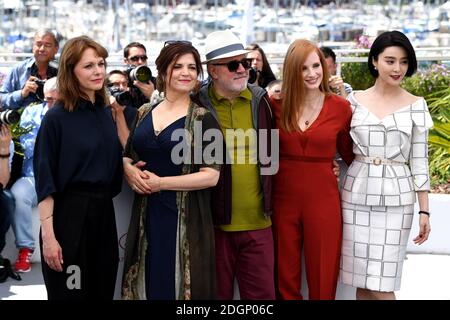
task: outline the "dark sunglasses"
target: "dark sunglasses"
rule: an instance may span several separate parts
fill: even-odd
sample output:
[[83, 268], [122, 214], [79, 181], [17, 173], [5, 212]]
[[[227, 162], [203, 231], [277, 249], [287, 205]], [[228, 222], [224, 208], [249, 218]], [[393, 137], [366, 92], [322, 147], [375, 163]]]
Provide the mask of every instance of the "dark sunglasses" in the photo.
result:
[[236, 72], [238, 69], [240, 64], [245, 68], [243, 69], [247, 70], [251, 68], [251, 66], [252, 60], [247, 58], [246, 58], [239, 61], [237, 60], [233, 60], [226, 63], [213, 63], [213, 65], [222, 65], [227, 66], [228, 70], [231, 72]]
[[165, 41], [164, 46], [164, 47], [168, 45], [177, 44], [193, 45], [192, 44], [190, 41], [182, 40], [167, 40], [169, 41]]
[[147, 61], [148, 57], [147, 55], [140, 55], [142, 56], [137, 56], [129, 57], [128, 59], [133, 62], [137, 62], [139, 60], [143, 61]]

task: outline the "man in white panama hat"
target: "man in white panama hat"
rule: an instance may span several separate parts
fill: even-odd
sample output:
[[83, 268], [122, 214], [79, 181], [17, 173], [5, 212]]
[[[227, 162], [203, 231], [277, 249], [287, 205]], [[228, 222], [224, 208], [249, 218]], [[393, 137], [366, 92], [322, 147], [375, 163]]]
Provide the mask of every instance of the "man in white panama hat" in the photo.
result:
[[[272, 212], [271, 190], [272, 186], [272, 175], [263, 172], [265, 168], [270, 167], [271, 163], [262, 163], [259, 155], [251, 161], [251, 157], [257, 153], [256, 147], [247, 139], [235, 139], [231, 144], [226, 137], [228, 155], [236, 153], [240, 150], [246, 150], [244, 163], [234, 161], [224, 166], [217, 188], [218, 192], [213, 196], [214, 220], [216, 227], [216, 262], [218, 295], [218, 299], [232, 299], [234, 291], [234, 278], [238, 281], [241, 299], [249, 300], [264, 299], [275, 299], [274, 278], [274, 250], [270, 216]], [[202, 104], [210, 109], [220, 124], [225, 136], [230, 132], [271, 130], [273, 124], [271, 108], [265, 89], [247, 83], [251, 61], [245, 58], [248, 52], [238, 38], [229, 30], [212, 32], [206, 39], [206, 58], [207, 70], [211, 81], [200, 90], [198, 98]], [[263, 137], [256, 133], [257, 145], [271, 146], [271, 133]]]

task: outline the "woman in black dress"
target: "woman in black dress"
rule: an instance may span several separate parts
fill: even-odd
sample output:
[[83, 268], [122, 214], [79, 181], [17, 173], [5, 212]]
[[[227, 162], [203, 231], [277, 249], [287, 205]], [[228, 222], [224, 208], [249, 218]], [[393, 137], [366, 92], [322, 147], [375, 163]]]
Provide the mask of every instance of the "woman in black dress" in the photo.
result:
[[116, 226], [112, 198], [120, 192], [122, 172], [121, 148], [109, 108], [105, 88], [106, 60], [107, 50], [88, 37], [83, 36], [70, 39], [64, 47], [60, 59], [58, 76], [59, 98], [56, 105], [48, 111], [42, 122], [37, 138], [35, 148], [34, 167], [41, 225], [40, 242], [43, 274], [49, 300], [60, 299], [113, 299], [118, 263], [118, 250]]
[[[124, 273], [122, 293], [124, 299], [155, 299], [159, 300], [188, 299], [212, 299], [216, 297], [215, 272], [214, 237], [212, 218], [210, 188], [218, 183], [221, 157], [205, 159], [205, 155], [209, 153], [204, 149], [210, 144], [202, 139], [204, 133], [209, 129], [215, 132], [220, 146], [223, 142], [222, 134], [218, 124], [211, 113], [190, 97], [190, 93], [199, 85], [198, 77], [202, 72], [200, 57], [196, 49], [187, 41], [169, 41], [165, 46], [156, 60], [156, 64], [158, 72], [157, 89], [164, 93], [165, 99], [153, 105], [147, 104], [140, 107], [136, 126], [132, 129], [124, 155], [125, 177], [136, 194], [125, 250]], [[189, 149], [184, 149], [181, 158], [179, 152], [180, 140], [186, 142], [188, 148], [193, 148], [188, 157]], [[188, 141], [187, 136], [192, 137], [193, 144]], [[200, 151], [200, 157], [195, 156], [196, 151]], [[201, 127], [200, 131], [194, 129]]]

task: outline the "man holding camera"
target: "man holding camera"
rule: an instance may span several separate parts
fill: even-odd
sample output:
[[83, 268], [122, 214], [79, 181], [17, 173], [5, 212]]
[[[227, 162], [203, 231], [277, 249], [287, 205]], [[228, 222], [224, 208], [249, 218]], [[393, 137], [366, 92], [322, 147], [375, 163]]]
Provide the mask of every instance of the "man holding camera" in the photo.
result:
[[119, 139], [123, 148], [124, 148], [129, 135], [129, 130], [137, 114], [137, 109], [132, 106], [133, 100], [128, 85], [128, 77], [126, 73], [120, 70], [112, 70], [107, 76], [107, 85], [110, 95], [110, 101], [113, 118], [116, 123]]
[[20, 123], [21, 127], [33, 129], [31, 131], [20, 136], [20, 142], [24, 150], [24, 159], [20, 178], [10, 187], [15, 200], [15, 209], [12, 218], [12, 225], [16, 240], [15, 242], [16, 246], [19, 250], [18, 257], [14, 266], [16, 272], [29, 272], [31, 269], [30, 259], [35, 247], [35, 242], [33, 234], [32, 215], [33, 208], [37, 206], [37, 199], [33, 167], [34, 145], [42, 120], [47, 111], [53, 107], [58, 97], [58, 91], [56, 77], [52, 77], [46, 81], [43, 89], [44, 103], [31, 105], [24, 110], [21, 116]]
[[132, 42], [124, 48], [124, 63], [128, 65], [129, 67], [127, 71], [129, 82], [130, 92], [132, 96], [132, 107], [138, 108], [145, 103], [149, 102], [153, 93], [155, 89], [155, 83], [156, 79], [152, 76], [149, 68], [145, 70], [147, 74], [146, 78], [150, 80], [140, 81], [133, 76], [130, 76], [135, 69], [141, 66], [147, 66], [148, 57], [146, 53], [146, 49], [144, 45], [138, 42]]
[[52, 31], [44, 29], [37, 32], [34, 37], [33, 50], [34, 57], [28, 58], [11, 69], [10, 73], [6, 77], [0, 92], [0, 104], [7, 109], [18, 109], [29, 105], [34, 102], [41, 102], [42, 97], [38, 97], [37, 92], [41, 89], [43, 84], [41, 81], [53, 77], [57, 75], [57, 69], [49, 64], [54, 58], [58, 50], [59, 45], [55, 35]]

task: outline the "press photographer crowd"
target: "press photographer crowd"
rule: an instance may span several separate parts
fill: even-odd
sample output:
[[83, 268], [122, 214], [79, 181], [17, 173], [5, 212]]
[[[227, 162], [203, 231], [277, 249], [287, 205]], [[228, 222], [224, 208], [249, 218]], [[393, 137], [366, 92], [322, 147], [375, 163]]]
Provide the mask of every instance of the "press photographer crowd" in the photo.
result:
[[[17, 281], [33, 268], [31, 258], [39, 245], [42, 272], [48, 300], [113, 299], [120, 258], [113, 200], [121, 191], [123, 177], [133, 192], [134, 200], [127, 205], [131, 216], [126, 237], [121, 288], [121, 299], [178, 300], [233, 300], [237, 281], [239, 297], [244, 300], [301, 300], [302, 259], [305, 259], [309, 300], [335, 300], [338, 281], [356, 288], [356, 299], [395, 299], [394, 291], [399, 290], [416, 198], [419, 205], [419, 234], [412, 239], [418, 246], [427, 240], [430, 232], [428, 152], [427, 135], [433, 123], [425, 100], [400, 88], [401, 81], [417, 70], [416, 54], [406, 35], [395, 30], [381, 33], [372, 44], [367, 63], [375, 84], [366, 90], [355, 91], [337, 74], [334, 50], [303, 39], [294, 40], [285, 54], [281, 79], [277, 79], [262, 48], [254, 43], [246, 47], [231, 30], [214, 31], [206, 37], [204, 59], [189, 40], [167, 40], [155, 61], [157, 75], [150, 70], [146, 46], [133, 41], [124, 48], [123, 68], [107, 71], [107, 49], [86, 35], [69, 39], [61, 49], [54, 31], [43, 29], [34, 34], [33, 55], [14, 66], [4, 79], [0, 91], [0, 254], [5, 246], [5, 235], [11, 225], [18, 257], [14, 262], [0, 257], [0, 281]], [[38, 211], [41, 231], [37, 242], [33, 234], [33, 216]]]

